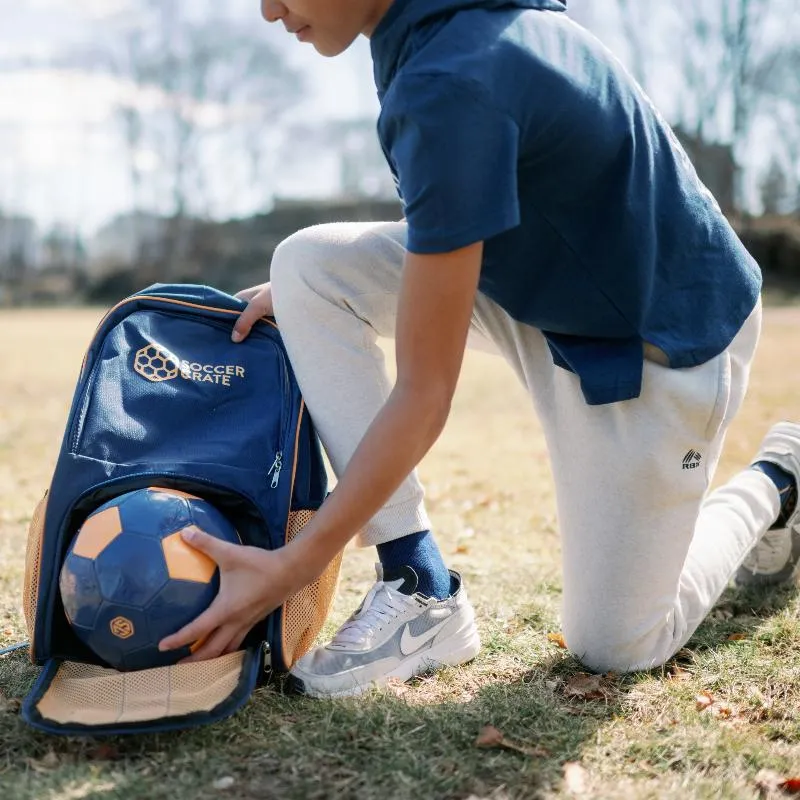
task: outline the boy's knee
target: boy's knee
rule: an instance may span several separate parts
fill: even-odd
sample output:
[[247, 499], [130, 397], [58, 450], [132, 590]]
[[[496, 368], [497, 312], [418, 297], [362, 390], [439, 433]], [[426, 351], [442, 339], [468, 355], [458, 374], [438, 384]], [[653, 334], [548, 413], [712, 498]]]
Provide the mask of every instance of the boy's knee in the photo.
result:
[[334, 239], [326, 229], [332, 226], [322, 225], [300, 230], [281, 242], [276, 249], [273, 255], [270, 268], [270, 280], [273, 286], [273, 294], [290, 297], [299, 289], [317, 284], [332, 260], [334, 253]]
[[614, 624], [593, 626], [589, 628], [575, 627], [564, 632], [566, 643], [571, 653], [590, 671], [598, 673], [613, 672], [619, 674], [656, 668], [668, 660], [678, 648], [674, 636], [665, 630], [660, 631], [652, 630], [642, 634], [630, 628]]

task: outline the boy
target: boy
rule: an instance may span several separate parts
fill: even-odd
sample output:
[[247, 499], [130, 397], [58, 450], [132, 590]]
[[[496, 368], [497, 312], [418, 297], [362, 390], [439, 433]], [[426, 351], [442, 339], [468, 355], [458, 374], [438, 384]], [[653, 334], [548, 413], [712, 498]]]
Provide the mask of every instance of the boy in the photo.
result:
[[[800, 460], [800, 425], [782, 422], [769, 432], [752, 466], [706, 497], [728, 426], [742, 403], [760, 328], [760, 274], [657, 112], [610, 53], [565, 15], [565, 3], [549, 0], [263, 0], [262, 13], [328, 57], [343, 52], [361, 32], [370, 38], [381, 109], [378, 133], [404, 202], [405, 220], [397, 223], [336, 224], [301, 231], [277, 248], [270, 283], [240, 293], [250, 303], [235, 327], [234, 341], [241, 341], [259, 315], [275, 313], [307, 403], [340, 482], [302, 536], [274, 554], [226, 545], [202, 536], [191, 541], [220, 563], [223, 588], [211, 609], [163, 645], [172, 647], [208, 636], [196, 659], [235, 650], [252, 624], [317, 575], [353, 535], [379, 550], [378, 581], [331, 642], [302, 658], [292, 672], [309, 695], [341, 697], [436, 665], [464, 663], [480, 650], [474, 615], [458, 575], [447, 570], [431, 533], [414, 470], [445, 424], [468, 336], [487, 341], [507, 359], [533, 398], [551, 454], [563, 548], [563, 631], [568, 648], [590, 669], [622, 671], [658, 667], [684, 645], [734, 574], [740, 582], [770, 583], [791, 579], [800, 549], [800, 513], [795, 509]], [[389, 385], [376, 336], [396, 337], [397, 382]]]

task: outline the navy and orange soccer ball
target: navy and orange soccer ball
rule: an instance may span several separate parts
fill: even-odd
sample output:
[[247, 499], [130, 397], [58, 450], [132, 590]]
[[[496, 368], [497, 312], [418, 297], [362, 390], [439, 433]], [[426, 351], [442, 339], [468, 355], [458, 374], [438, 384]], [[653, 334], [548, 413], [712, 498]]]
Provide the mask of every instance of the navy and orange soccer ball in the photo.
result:
[[158, 650], [159, 641], [189, 623], [210, 605], [219, 588], [219, 571], [214, 561], [185, 543], [180, 535], [183, 529], [193, 526], [226, 541], [237, 544], [241, 541], [234, 526], [218, 509], [203, 499], [170, 489], [147, 488], [120, 495], [97, 509], [86, 519], [71, 543], [60, 573], [60, 591], [66, 615], [76, 635], [105, 663], [118, 670], [139, 670], [171, 664], [189, 655], [192, 647], [163, 653]]

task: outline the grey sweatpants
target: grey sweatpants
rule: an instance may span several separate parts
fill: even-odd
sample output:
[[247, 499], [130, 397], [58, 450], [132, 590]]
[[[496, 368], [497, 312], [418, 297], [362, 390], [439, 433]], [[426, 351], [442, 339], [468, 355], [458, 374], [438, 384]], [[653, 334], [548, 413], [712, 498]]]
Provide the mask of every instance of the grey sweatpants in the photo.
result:
[[[568, 648], [591, 669], [622, 671], [658, 666], [680, 649], [710, 609], [743, 559], [778, 516], [778, 491], [765, 475], [748, 469], [714, 492], [707, 494], [729, 424], [742, 404], [760, 331], [761, 310], [759, 305], [725, 353], [698, 367], [675, 370], [646, 359], [640, 398], [603, 406], [586, 405], [576, 376], [554, 365], [544, 337], [537, 329], [517, 322], [485, 295], [477, 294], [469, 343], [501, 353], [529, 392], [545, 434], [555, 482], [563, 558], [563, 631]], [[313, 227], [295, 234], [277, 248], [271, 267], [275, 313], [301, 388], [335, 472], [340, 475], [392, 388], [376, 337], [393, 337], [407, 229], [404, 223], [345, 223]], [[417, 475], [411, 474], [360, 536], [361, 545], [373, 545], [430, 527]]]

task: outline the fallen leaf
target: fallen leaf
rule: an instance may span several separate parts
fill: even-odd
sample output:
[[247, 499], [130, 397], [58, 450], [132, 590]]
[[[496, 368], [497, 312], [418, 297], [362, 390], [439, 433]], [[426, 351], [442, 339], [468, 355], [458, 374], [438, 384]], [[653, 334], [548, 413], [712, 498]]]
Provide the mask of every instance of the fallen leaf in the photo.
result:
[[9, 637], [13, 635], [15, 630], [11, 627], [6, 627], [3, 631], [3, 635]]
[[91, 760], [102, 761], [113, 761], [118, 760], [122, 757], [118, 747], [107, 743], [101, 743], [87, 752], [87, 758]]
[[615, 689], [606, 677], [602, 675], [579, 673], [570, 678], [564, 685], [564, 696], [585, 700], [606, 700], [613, 696]]
[[231, 776], [226, 776], [215, 780], [212, 784], [212, 788], [216, 790], [226, 790], [232, 787], [235, 783], [235, 778]]
[[552, 632], [547, 634], [547, 639], [551, 642], [555, 644], [560, 648], [567, 649], [567, 645], [561, 632]]
[[482, 729], [475, 741], [475, 746], [483, 748], [499, 748], [511, 750], [532, 757], [546, 757], [550, 755], [549, 751], [542, 747], [519, 744], [510, 740], [500, 731], [492, 725], [486, 725]]
[[502, 746], [503, 740], [503, 734], [493, 726], [489, 725], [485, 725], [481, 730], [474, 744], [479, 747], [489, 748]]
[[783, 780], [779, 785], [782, 791], [794, 794], [800, 794], [800, 777], [794, 777]]
[[738, 709], [728, 704], [720, 704], [714, 703], [710, 708], [710, 712], [713, 716], [725, 719], [736, 717], [738, 714]]
[[455, 554], [464, 555], [469, 554], [470, 551], [468, 546], [462, 544], [457, 546], [454, 552]]
[[734, 633], [729, 635], [726, 639], [728, 641], [742, 641], [748, 639], [747, 634], [743, 633]]
[[704, 710], [708, 708], [715, 702], [713, 697], [707, 692], [703, 692], [695, 696], [696, 708], [700, 711]]
[[565, 786], [568, 792], [575, 795], [586, 794], [588, 787], [588, 774], [584, 767], [578, 762], [567, 762], [563, 764]]

